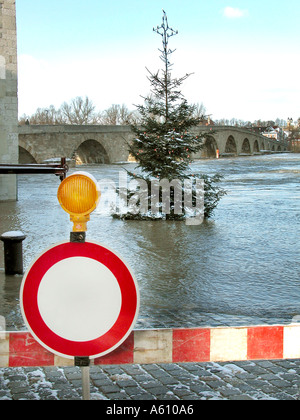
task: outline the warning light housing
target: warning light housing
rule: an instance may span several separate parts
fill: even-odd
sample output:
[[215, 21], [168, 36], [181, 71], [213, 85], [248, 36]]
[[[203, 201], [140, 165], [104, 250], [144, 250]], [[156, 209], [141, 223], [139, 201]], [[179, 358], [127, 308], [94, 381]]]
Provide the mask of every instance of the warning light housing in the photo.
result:
[[57, 196], [60, 204], [64, 211], [66, 211], [70, 216], [71, 221], [74, 223], [73, 232], [83, 232], [87, 230], [87, 223], [90, 219], [90, 215], [96, 208], [99, 202], [101, 194], [99, 186], [97, 182], [93, 176], [85, 172], [77, 172], [67, 177], [60, 185]]

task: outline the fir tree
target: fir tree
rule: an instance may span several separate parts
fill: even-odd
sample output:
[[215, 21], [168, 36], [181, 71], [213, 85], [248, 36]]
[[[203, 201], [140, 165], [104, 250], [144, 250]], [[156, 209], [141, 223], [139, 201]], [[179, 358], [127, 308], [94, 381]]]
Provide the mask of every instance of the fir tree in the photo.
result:
[[[186, 219], [184, 203], [184, 181], [194, 178], [204, 180], [204, 194], [205, 198], [204, 217], [210, 217], [219, 200], [224, 193], [216, 184], [221, 178], [217, 175], [211, 179], [205, 175], [190, 174], [189, 166], [192, 161], [192, 156], [203, 147], [203, 140], [207, 134], [195, 134], [195, 128], [203, 121], [204, 116], [196, 117], [196, 106], [188, 104], [180, 89], [181, 85], [191, 74], [187, 74], [180, 78], [173, 78], [171, 72], [172, 65], [169, 57], [176, 51], [169, 48], [169, 39], [179, 33], [168, 26], [167, 14], [163, 11], [162, 25], [152, 29], [162, 37], [162, 48], [160, 57], [164, 65], [162, 70], [153, 73], [147, 69], [149, 74], [148, 78], [151, 86], [151, 93], [144, 100], [144, 104], [136, 106], [141, 117], [138, 125], [131, 125], [135, 138], [129, 145], [129, 152], [135, 158], [140, 174], [128, 172], [131, 178], [143, 182], [144, 190], [141, 195], [148, 198], [147, 212], [135, 214], [129, 210], [126, 214], [120, 214], [116, 217], [127, 219], [156, 219], [159, 215], [169, 219]], [[170, 188], [169, 211], [163, 215], [162, 191], [159, 192], [158, 208], [154, 209], [150, 202], [153, 197], [153, 180], [162, 181], [166, 180], [170, 183], [175, 180], [181, 181], [181, 194], [178, 195], [173, 187]], [[193, 203], [197, 198], [199, 192], [194, 184], [192, 188]], [[182, 207], [182, 212], [177, 212], [179, 200]], [[129, 199], [135, 195], [135, 190], [130, 194]]]
[[137, 106], [141, 118], [140, 125], [131, 126], [136, 138], [130, 145], [130, 153], [136, 160], [143, 173], [147, 175], [161, 179], [183, 179], [188, 177], [186, 172], [192, 160], [192, 155], [202, 148], [202, 139], [205, 135], [196, 135], [190, 131], [201, 122], [204, 116], [194, 118], [195, 106], [189, 105], [180, 90], [181, 84], [191, 75], [187, 74], [180, 78], [172, 78], [170, 56], [175, 50], [168, 49], [169, 38], [179, 33], [169, 27], [166, 14], [164, 11], [162, 25], [153, 30], [162, 37], [163, 50], [159, 50], [162, 54], [160, 58], [164, 65], [163, 69], [154, 74], [147, 69], [151, 86], [151, 94], [146, 97], [143, 105]]

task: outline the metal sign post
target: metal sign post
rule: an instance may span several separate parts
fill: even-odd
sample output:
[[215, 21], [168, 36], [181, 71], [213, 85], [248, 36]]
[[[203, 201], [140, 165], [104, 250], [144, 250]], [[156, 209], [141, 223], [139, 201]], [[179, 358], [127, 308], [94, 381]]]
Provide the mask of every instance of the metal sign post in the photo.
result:
[[90, 400], [90, 361], [89, 357], [75, 357], [75, 366], [79, 367], [81, 368], [82, 380], [82, 399], [85, 400]]
[[[90, 358], [88, 357], [74, 357], [74, 365], [81, 368], [82, 382], [82, 399], [85, 400], [90, 400]], [[71, 232], [70, 237], [70, 242], [75, 243], [85, 243], [86, 236], [86, 232]]]

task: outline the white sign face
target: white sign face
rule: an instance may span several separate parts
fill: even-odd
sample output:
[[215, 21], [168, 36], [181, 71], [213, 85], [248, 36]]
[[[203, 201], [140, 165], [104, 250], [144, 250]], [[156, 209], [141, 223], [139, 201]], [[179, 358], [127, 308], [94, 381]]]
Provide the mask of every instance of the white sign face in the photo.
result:
[[32, 334], [41, 345], [57, 355], [69, 358], [80, 357], [96, 358], [111, 352], [123, 343], [134, 327], [138, 315], [139, 305], [139, 291], [135, 280], [126, 264], [113, 252], [101, 245], [92, 242], [78, 243], [67, 242], [55, 246], [47, 250], [33, 262], [23, 279], [20, 295], [21, 309], [24, 320]]
[[73, 257], [61, 261], [56, 264], [47, 271], [40, 284], [38, 294], [38, 306], [42, 317], [47, 326], [54, 332], [67, 340], [76, 341], [89, 341], [94, 340], [108, 332], [113, 326], [117, 320], [120, 313], [122, 300], [120, 287], [116, 278], [107, 267], [95, 260], [81, 257]]

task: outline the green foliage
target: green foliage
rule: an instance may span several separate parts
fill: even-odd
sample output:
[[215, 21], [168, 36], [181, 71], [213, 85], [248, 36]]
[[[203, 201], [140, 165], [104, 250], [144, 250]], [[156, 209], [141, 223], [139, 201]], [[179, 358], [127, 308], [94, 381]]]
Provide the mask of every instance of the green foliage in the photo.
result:
[[226, 195], [226, 191], [222, 188], [221, 188], [219, 184], [222, 180], [223, 176], [219, 174], [215, 174], [214, 176], [210, 177], [204, 174], [199, 174], [198, 177], [204, 180], [204, 218], [208, 218], [212, 217], [217, 206], [222, 197]]
[[[146, 187], [142, 193], [140, 189], [136, 191], [130, 191], [128, 194], [126, 206], [129, 204], [128, 211], [118, 212], [113, 215], [114, 218], [125, 220], [185, 220], [187, 216], [185, 212], [184, 193], [184, 184], [182, 184], [182, 194], [180, 199], [183, 212], [179, 214], [175, 212], [175, 207], [174, 188], [170, 187], [170, 210], [168, 213], [164, 213], [163, 208], [162, 189], [159, 190], [159, 194], [158, 207], [153, 211], [151, 199], [152, 201], [153, 197], [151, 182], [152, 183], [153, 179], [141, 176], [128, 172], [131, 178], [138, 180], [136, 181], [144, 180]], [[211, 177], [205, 174], [198, 174], [193, 176], [193, 182], [197, 179], [204, 181], [204, 212], [203, 217], [206, 219], [212, 217], [217, 206], [222, 197], [226, 195], [226, 191], [219, 185], [223, 178], [219, 173]], [[136, 197], [134, 201], [135, 205], [139, 206], [140, 204], [139, 194], [147, 194], [147, 211], [143, 212], [131, 212], [130, 203], [133, 198]], [[192, 207], [196, 209], [197, 191], [195, 182], [192, 185]]]

